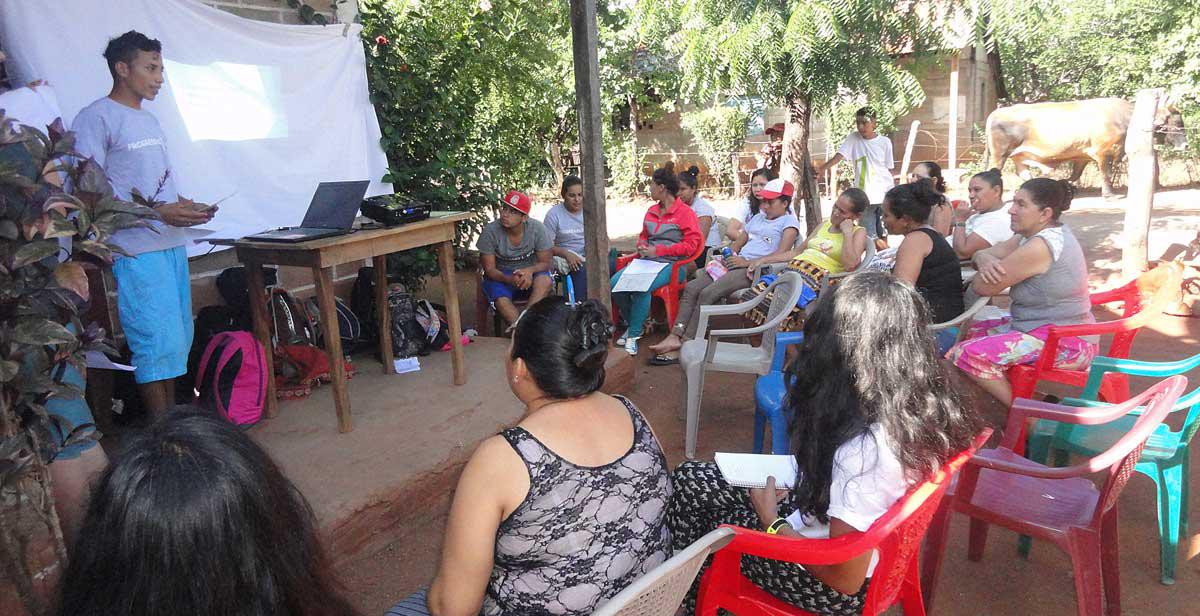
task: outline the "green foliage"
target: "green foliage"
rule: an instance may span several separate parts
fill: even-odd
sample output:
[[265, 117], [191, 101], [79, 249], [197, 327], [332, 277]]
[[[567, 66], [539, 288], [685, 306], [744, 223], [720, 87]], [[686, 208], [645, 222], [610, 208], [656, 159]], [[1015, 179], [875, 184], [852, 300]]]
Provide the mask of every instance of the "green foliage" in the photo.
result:
[[720, 186], [732, 186], [734, 169], [731, 153], [740, 151], [747, 135], [750, 118], [747, 112], [737, 107], [716, 106], [685, 113], [681, 117], [683, 126], [692, 133], [712, 175], [716, 177]]
[[925, 96], [913, 71], [893, 61], [893, 52], [904, 48], [918, 54], [941, 45], [938, 25], [917, 12], [917, 3], [903, 5], [883, 0], [794, 0], [766, 3], [750, 0], [641, 0], [637, 5], [648, 23], [673, 24], [671, 30], [678, 33], [669, 42], [687, 79], [682, 93], [692, 100], [725, 95], [752, 96], [775, 106], [800, 97], [812, 103], [814, 111], [826, 110], [839, 99], [865, 94], [879, 110], [907, 109], [920, 104]]
[[[60, 452], [59, 442], [49, 436], [52, 425], [57, 424], [68, 434], [67, 445], [94, 438], [94, 426], [74, 426], [48, 412], [46, 405], [51, 398], [77, 399], [83, 394], [77, 387], [56, 381], [52, 376], [57, 367], [66, 362], [83, 371], [85, 350], [115, 353], [105, 341], [105, 331], [80, 323], [80, 308], [90, 297], [85, 266], [98, 261], [111, 264], [114, 254], [123, 252], [109, 241], [117, 230], [144, 225], [157, 215], [148, 207], [116, 199], [102, 170], [92, 161], [77, 162], [73, 135], [63, 132], [60, 120], [50, 127], [49, 136], [27, 125], [16, 131], [14, 123], [0, 111], [0, 509], [34, 507], [54, 538], [62, 538], [47, 494], [50, 484], [45, 467]], [[22, 560], [27, 556], [0, 549], [5, 571], [29, 573]], [[19, 592], [31, 611], [37, 611], [37, 602], [26, 592]], [[17, 589], [28, 588], [30, 580], [16, 580]], [[59, 244], [62, 239], [70, 240], [67, 248]], [[22, 535], [22, 549], [30, 542]], [[19, 535], [29, 529], [13, 528]], [[60, 558], [66, 553], [58, 544]]]
[[608, 170], [609, 184], [615, 194], [625, 198], [643, 193], [645, 188], [645, 183], [648, 179], [643, 172], [643, 165], [645, 161], [644, 153], [638, 148], [635, 136], [630, 132], [606, 134], [605, 156]]

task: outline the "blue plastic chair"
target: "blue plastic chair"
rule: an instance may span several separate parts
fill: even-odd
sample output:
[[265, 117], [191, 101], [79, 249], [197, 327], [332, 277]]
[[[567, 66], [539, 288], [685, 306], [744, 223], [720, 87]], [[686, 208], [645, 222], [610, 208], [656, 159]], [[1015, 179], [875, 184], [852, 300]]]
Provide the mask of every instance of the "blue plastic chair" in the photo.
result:
[[765, 375], [758, 377], [755, 386], [756, 411], [755, 416], [754, 453], [763, 453], [764, 433], [767, 422], [770, 421], [772, 436], [771, 453], [784, 454], [789, 453], [788, 432], [788, 424], [789, 418], [785, 416], [784, 399], [788, 389], [785, 384], [786, 373], [784, 367], [787, 346], [798, 344], [804, 340], [803, 332], [781, 332], [776, 335], [776, 341], [770, 371]]
[[[1165, 422], [1154, 430], [1134, 469], [1152, 478], [1157, 487], [1158, 520], [1160, 540], [1160, 581], [1168, 585], [1174, 583], [1179, 536], [1188, 534], [1189, 443], [1200, 427], [1200, 386], [1180, 398], [1172, 408], [1171, 413], [1189, 409], [1181, 428], [1175, 431]], [[1137, 409], [1124, 418], [1104, 425], [1088, 426], [1039, 421], [1030, 433], [1027, 451], [1031, 460], [1045, 462], [1053, 451], [1055, 466], [1065, 466], [1069, 455], [1093, 456], [1105, 450], [1132, 427], [1141, 411]], [[1092, 363], [1084, 389], [1079, 398], [1067, 398], [1062, 403], [1075, 406], [1101, 406], [1106, 404], [1098, 401], [1100, 388], [1106, 374], [1111, 372], [1160, 378], [1181, 374], [1200, 366], [1200, 353], [1187, 359], [1162, 363], [1098, 357]], [[1021, 552], [1027, 553], [1028, 545], [1022, 541]]]

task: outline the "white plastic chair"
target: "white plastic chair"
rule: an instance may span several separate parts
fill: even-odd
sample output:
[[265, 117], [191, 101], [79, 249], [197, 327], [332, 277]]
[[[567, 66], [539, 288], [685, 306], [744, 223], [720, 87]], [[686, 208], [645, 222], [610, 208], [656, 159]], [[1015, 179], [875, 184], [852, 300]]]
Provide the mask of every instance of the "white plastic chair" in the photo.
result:
[[[935, 332], [959, 326], [972, 320], [990, 301], [992, 297], [978, 297], [971, 306], [967, 307], [964, 312], [950, 320], [943, 322], [929, 325], [930, 332]], [[966, 331], [967, 327], [961, 327], [956, 342], [961, 341]]]
[[654, 569], [635, 581], [595, 611], [592, 616], [674, 616], [706, 558], [729, 543], [733, 539], [734, 531], [729, 528], [719, 528], [710, 532]]
[[[698, 428], [698, 417], [703, 392], [704, 374], [707, 370], [762, 375], [769, 373], [777, 330], [799, 299], [803, 284], [800, 274], [793, 271], [785, 271], [763, 292], [750, 301], [729, 305], [701, 305], [696, 339], [685, 341], [680, 351], [680, 364], [684, 371], [686, 392], [686, 421], [685, 454], [688, 459], [694, 459]], [[775, 291], [766, 322], [756, 327], [737, 329], [707, 331], [710, 316], [744, 314], [762, 302], [768, 295], [767, 291]], [[745, 343], [721, 342], [722, 338], [744, 337], [761, 334], [761, 343], [757, 346]]]

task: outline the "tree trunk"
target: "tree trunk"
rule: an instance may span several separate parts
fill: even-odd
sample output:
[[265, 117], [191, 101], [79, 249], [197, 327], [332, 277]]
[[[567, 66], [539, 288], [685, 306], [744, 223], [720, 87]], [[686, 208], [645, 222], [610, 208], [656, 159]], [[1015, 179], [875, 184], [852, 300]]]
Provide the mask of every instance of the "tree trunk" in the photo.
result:
[[1154, 148], [1154, 118], [1163, 93], [1163, 89], [1143, 89], [1138, 92], [1124, 147], [1128, 157], [1128, 188], [1125, 209], [1122, 267], [1125, 280], [1132, 280], [1148, 268], [1148, 235], [1154, 196], [1158, 173], [1156, 152]]
[[812, 116], [812, 103], [808, 97], [797, 93], [792, 93], [786, 97], [785, 104], [788, 114], [782, 145], [783, 152], [780, 170], [780, 176], [795, 185], [795, 193], [792, 206], [798, 215], [803, 214], [807, 229], [806, 235], [816, 228], [822, 220], [819, 191], [808, 147]]
[[565, 168], [562, 153], [562, 143], [556, 139], [549, 144], [549, 162], [555, 177], [555, 187], [561, 187], [563, 183], [565, 175]]

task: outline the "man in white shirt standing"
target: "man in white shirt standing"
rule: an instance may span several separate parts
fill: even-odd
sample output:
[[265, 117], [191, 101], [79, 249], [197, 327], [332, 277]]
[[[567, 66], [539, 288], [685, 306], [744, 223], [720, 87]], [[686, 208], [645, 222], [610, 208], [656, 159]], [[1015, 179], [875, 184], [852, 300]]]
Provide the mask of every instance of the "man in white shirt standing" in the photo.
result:
[[104, 53], [114, 83], [109, 94], [81, 110], [73, 122], [77, 152], [101, 165], [118, 198], [131, 201], [134, 190], [154, 202], [160, 220], [151, 221], [150, 226], [125, 229], [114, 234], [111, 240], [131, 256], [117, 256], [112, 269], [118, 285], [118, 314], [133, 356], [134, 374], [143, 403], [152, 414], [160, 414], [174, 405], [174, 378], [185, 373], [193, 332], [185, 228], [210, 222], [217, 207], [193, 202], [177, 194], [162, 130], [154, 115], [142, 108], [143, 101], [155, 99], [164, 82], [160, 42], [133, 30], [109, 41]]
[[862, 222], [870, 237], [886, 240], [886, 232], [880, 220], [880, 209], [885, 193], [895, 185], [893, 170], [895, 166], [893, 147], [890, 139], [877, 133], [877, 115], [871, 107], [861, 107], [855, 114], [856, 131], [849, 133], [836, 154], [822, 165], [813, 164], [818, 177], [843, 160], [851, 162], [854, 174], [854, 186], [865, 191], [872, 205], [863, 213]]

